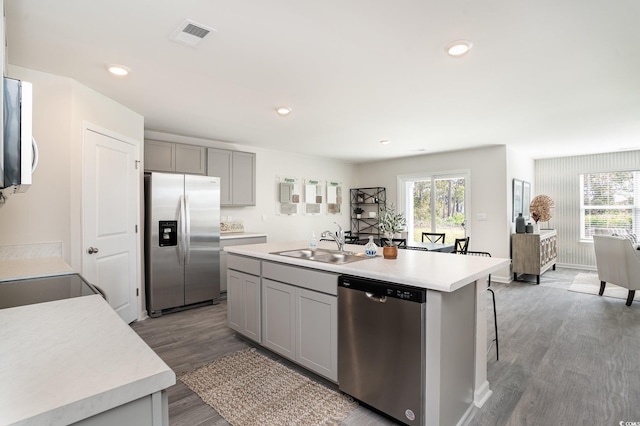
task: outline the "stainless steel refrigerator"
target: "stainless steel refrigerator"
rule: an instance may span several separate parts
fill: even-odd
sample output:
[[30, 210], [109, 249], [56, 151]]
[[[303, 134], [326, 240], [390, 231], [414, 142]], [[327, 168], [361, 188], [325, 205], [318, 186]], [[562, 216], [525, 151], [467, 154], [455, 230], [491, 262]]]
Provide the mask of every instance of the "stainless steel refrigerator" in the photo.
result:
[[145, 270], [147, 311], [151, 317], [158, 317], [165, 311], [217, 300], [220, 294], [220, 179], [216, 177], [152, 172], [145, 175]]

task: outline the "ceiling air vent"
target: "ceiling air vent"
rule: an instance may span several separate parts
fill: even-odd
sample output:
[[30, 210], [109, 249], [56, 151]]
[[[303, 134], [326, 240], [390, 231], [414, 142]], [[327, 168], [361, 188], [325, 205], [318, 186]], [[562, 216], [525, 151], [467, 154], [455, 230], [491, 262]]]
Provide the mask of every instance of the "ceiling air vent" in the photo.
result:
[[200, 43], [204, 37], [205, 37], [211, 32], [215, 32], [215, 29], [207, 27], [190, 20], [185, 20], [172, 34], [170, 37], [171, 40], [193, 47]]

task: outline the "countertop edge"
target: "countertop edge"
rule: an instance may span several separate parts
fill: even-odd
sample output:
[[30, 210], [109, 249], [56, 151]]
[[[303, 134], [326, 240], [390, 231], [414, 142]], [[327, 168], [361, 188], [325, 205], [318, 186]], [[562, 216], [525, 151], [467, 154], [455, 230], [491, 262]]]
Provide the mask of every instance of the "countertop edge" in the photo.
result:
[[[419, 288], [444, 292], [452, 292], [467, 285], [504, 267], [509, 265], [510, 260], [492, 257], [485, 258], [460, 256], [448, 253], [401, 250], [407, 256], [413, 258], [417, 256], [429, 256], [432, 264], [444, 259], [450, 263], [458, 259], [461, 263], [467, 261], [481, 262], [484, 266], [476, 268], [471, 272], [456, 279], [443, 278], [443, 274], [425, 280], [425, 271], [420, 270], [421, 265], [399, 264], [397, 260], [384, 260], [381, 255], [374, 259], [367, 259], [347, 264], [337, 265], [311, 261], [303, 259], [287, 257], [270, 253], [278, 251], [304, 247], [305, 241], [282, 243], [271, 243], [224, 247], [225, 251], [234, 254], [256, 258], [269, 261], [312, 269], [397, 283]], [[335, 244], [329, 242], [320, 242], [317, 247], [335, 249]], [[352, 245], [346, 245], [347, 249], [357, 252], [364, 250], [364, 246]], [[398, 271], [397, 265], [406, 265], [407, 269]], [[366, 262], [376, 262], [376, 267], [372, 267], [371, 263], [367, 264]], [[411, 273], [402, 273], [412, 268]], [[396, 262], [396, 264], [381, 262]], [[451, 256], [446, 258], [441, 256]]]

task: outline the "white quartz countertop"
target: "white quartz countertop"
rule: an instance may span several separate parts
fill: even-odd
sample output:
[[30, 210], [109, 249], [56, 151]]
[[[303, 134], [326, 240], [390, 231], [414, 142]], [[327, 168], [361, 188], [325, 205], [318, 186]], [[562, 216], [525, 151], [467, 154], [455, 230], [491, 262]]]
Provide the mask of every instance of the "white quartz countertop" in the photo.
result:
[[[379, 256], [346, 264], [338, 265], [282, 256], [270, 253], [288, 250], [303, 249], [308, 248], [308, 241], [296, 241], [224, 247], [226, 252], [272, 261], [315, 269], [398, 283], [438, 291], [451, 292], [504, 267], [509, 265], [510, 259], [491, 257], [465, 256], [446, 253], [399, 249], [397, 259], [389, 260], [382, 258], [382, 248], [377, 248]], [[320, 241], [317, 248], [337, 249], [336, 244], [329, 241]], [[364, 252], [364, 246], [346, 244], [345, 250], [356, 252]]]
[[220, 235], [220, 239], [222, 240], [226, 240], [244, 238], [248, 238], [267, 237], [266, 233], [241, 232], [240, 232], [238, 233], [221, 233]]
[[67, 425], [153, 393], [167, 388], [176, 382], [175, 374], [117, 314], [101, 296], [93, 295], [0, 310], [0, 425]]
[[41, 257], [37, 258], [11, 259], [0, 260], [0, 281], [4, 281], [17, 279], [32, 278], [73, 273], [73, 269], [60, 257]]

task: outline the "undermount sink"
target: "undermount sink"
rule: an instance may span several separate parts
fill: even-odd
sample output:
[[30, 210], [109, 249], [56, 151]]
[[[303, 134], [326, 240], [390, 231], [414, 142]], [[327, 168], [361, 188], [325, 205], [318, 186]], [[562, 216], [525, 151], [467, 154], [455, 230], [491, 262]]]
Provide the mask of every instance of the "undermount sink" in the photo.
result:
[[323, 249], [317, 249], [313, 250], [309, 249], [298, 249], [294, 250], [290, 250], [270, 253], [283, 256], [297, 258], [326, 263], [340, 264], [344, 264], [367, 259], [367, 256], [363, 253], [342, 252]]

